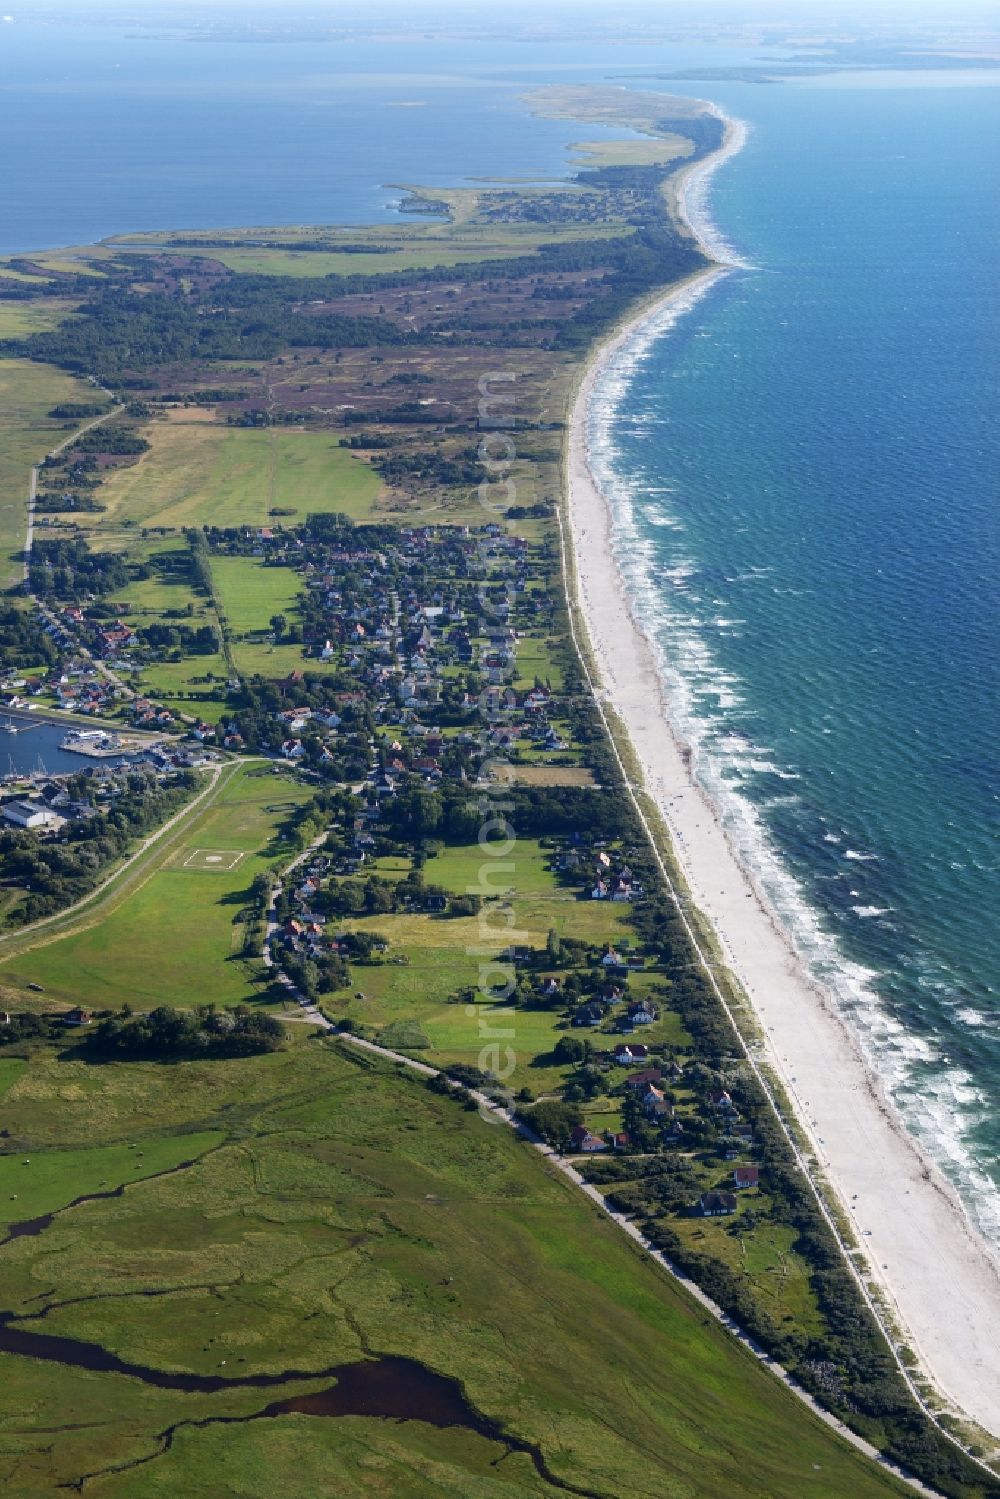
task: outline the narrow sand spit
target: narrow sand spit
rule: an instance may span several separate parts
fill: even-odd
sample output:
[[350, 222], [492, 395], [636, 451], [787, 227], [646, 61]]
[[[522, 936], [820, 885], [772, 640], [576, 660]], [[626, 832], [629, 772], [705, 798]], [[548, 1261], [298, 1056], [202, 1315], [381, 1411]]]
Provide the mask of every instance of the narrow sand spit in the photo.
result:
[[[831, 997], [813, 982], [774, 915], [738, 859], [672, 728], [651, 645], [629, 610], [628, 596], [613, 553], [609, 506], [590, 471], [587, 430], [595, 382], [653, 318], [666, 320], [728, 270], [724, 262], [691, 279], [645, 309], [596, 350], [586, 370], [571, 412], [567, 459], [567, 516], [576, 592], [599, 689], [625, 726], [646, 785], [671, 833], [674, 854], [696, 905], [711, 924], [732, 969], [750, 1000], [766, 1039], [767, 1061], [782, 1082], [818, 1160], [825, 1182], [853, 1223], [871, 1272], [896, 1315], [902, 1334], [944, 1398], [1000, 1439], [1000, 1264], [970, 1223], [954, 1191], [907, 1133]], [[688, 172], [676, 192], [682, 212], [709, 172], [743, 144], [743, 131], [731, 126], [722, 152]], [[702, 238], [706, 253], [722, 257], [707, 235]]]

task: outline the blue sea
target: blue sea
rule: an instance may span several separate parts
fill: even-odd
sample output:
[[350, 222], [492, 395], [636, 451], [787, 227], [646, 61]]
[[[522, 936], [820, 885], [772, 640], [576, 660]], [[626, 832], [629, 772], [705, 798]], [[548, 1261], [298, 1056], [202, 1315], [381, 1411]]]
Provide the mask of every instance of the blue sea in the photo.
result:
[[850, 75], [791, 85], [652, 82], [656, 70], [755, 62], [754, 48], [489, 42], [281, 44], [185, 41], [107, 27], [0, 26], [0, 86], [5, 158], [0, 254], [81, 243], [125, 230], [391, 219], [404, 182], [444, 187], [474, 177], [565, 174], [572, 141], [600, 136], [598, 128], [530, 118], [521, 96], [533, 84], [636, 79], [639, 86], [706, 96], [749, 125], [747, 148], [717, 172], [701, 207], [740, 264], [667, 329], [637, 347], [622, 376], [603, 386], [594, 410], [594, 446], [615, 512], [618, 555], [658, 644], [676, 724], [694, 746], [697, 771], [806, 959], [854, 1017], [870, 1057], [913, 1129], [956, 1184], [986, 1233], [1000, 1241], [1000, 977], [997, 972], [998, 596], [997, 284], [1000, 201], [995, 182], [1000, 99], [996, 75]]
[[700, 209], [739, 264], [656, 338], [642, 337], [597, 393], [591, 438], [601, 481], [614, 506], [618, 554], [659, 653], [674, 718], [731, 833], [807, 961], [853, 1019], [872, 1062], [913, 1130], [954, 1181], [985, 1233], [1000, 1243], [1000, 979], [997, 936], [1000, 703], [998, 652], [1000, 554], [998, 312], [1000, 201], [991, 189], [1000, 100], [995, 87], [901, 87], [712, 87], [712, 97], [750, 126], [747, 147], [714, 175]]

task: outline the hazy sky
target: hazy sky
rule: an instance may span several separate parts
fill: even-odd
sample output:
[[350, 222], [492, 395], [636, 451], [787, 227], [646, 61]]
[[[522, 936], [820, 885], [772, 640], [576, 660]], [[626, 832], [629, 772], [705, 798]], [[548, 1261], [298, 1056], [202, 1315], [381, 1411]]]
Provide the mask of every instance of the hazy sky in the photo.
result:
[[321, 22], [324, 26], [377, 26], [385, 23], [424, 27], [450, 22], [498, 31], [534, 25], [585, 21], [607, 31], [618, 21], [626, 26], [644, 23], [663, 30], [675, 25], [732, 23], [762, 25], [779, 30], [786, 25], [853, 26], [890, 22], [948, 29], [964, 23], [1000, 27], [995, 0], [866, 0], [708, 0], [617, 0], [610, 8], [606, 0], [504, 0], [502, 7], [479, 0], [298, 0], [27, 0], [22, 4], [2, 5], [17, 20], [63, 15], [94, 20], [104, 17], [190, 24], [195, 18], [266, 21], [286, 25]]

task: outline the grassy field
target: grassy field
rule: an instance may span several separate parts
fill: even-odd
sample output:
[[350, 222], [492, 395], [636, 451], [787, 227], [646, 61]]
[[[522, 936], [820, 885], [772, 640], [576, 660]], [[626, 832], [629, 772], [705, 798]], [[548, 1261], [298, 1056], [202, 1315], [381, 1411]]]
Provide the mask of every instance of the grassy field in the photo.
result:
[[[283, 1053], [251, 1060], [158, 1067], [37, 1056], [8, 1094], [5, 1121], [34, 1164], [73, 1151], [103, 1151], [106, 1182], [129, 1182], [122, 1195], [63, 1212], [39, 1237], [18, 1239], [4, 1247], [6, 1303], [27, 1332], [59, 1336], [60, 1363], [8, 1354], [0, 1394], [0, 1446], [7, 1491], [31, 1499], [94, 1473], [85, 1490], [100, 1499], [231, 1494], [271, 1499], [279, 1470], [282, 1499], [311, 1499], [314, 1494], [510, 1499], [559, 1493], [528, 1460], [463, 1424], [441, 1429], [426, 1421], [291, 1414], [246, 1424], [276, 1399], [329, 1388], [338, 1363], [397, 1355], [460, 1381], [469, 1406], [535, 1448], [558, 1481], [610, 1499], [803, 1499], [884, 1499], [904, 1492], [816, 1420], [532, 1152], [512, 1137], [381, 1065], [352, 1062], [322, 1041], [303, 1039]], [[195, 1163], [171, 1175], [133, 1181], [130, 1142], [151, 1157], [168, 1144]], [[75, 1339], [99, 1345], [136, 1367], [134, 1377], [72, 1368]], [[143, 1369], [217, 1376], [222, 1387], [205, 1393], [155, 1388]], [[290, 1371], [316, 1376], [262, 1390], [253, 1379]], [[167, 1451], [161, 1434], [180, 1425]]]
[[[371, 275], [479, 262], [494, 258], [501, 252], [494, 246], [464, 249], [431, 243], [380, 253], [348, 253], [261, 248], [207, 249], [202, 252], [232, 270], [242, 273], [312, 278], [333, 275]], [[504, 250], [504, 254], [534, 254], [534, 245], [522, 249]]]
[[124, 1182], [137, 1182], [170, 1170], [201, 1155], [224, 1139], [220, 1132], [205, 1132], [119, 1143], [91, 1148], [42, 1151], [41, 1156], [23, 1157], [20, 1152], [0, 1155], [0, 1226], [30, 1219], [40, 1215], [57, 1212], [80, 1196], [112, 1190]]
[[0, 360], [0, 587], [6, 588], [21, 576], [20, 556], [25, 540], [29, 470], [62, 438], [64, 424], [47, 416], [49, 410], [58, 403], [94, 401], [93, 387], [50, 367], [23, 360]]
[[61, 255], [42, 254], [31, 257], [32, 263], [37, 265], [45, 271], [82, 276], [92, 278], [102, 278], [105, 272], [77, 256], [69, 256], [63, 251]]
[[0, 1058], [0, 1099], [4, 1095], [22, 1073], [26, 1064], [19, 1058]]
[[247, 675], [258, 673], [271, 678], [282, 677], [307, 665], [310, 671], [322, 672], [335, 669], [335, 663], [325, 663], [317, 659], [306, 661], [300, 644], [274, 644], [268, 639], [243, 639], [245, 635], [269, 631], [269, 620], [273, 614], [284, 614], [289, 621], [295, 620], [295, 604], [302, 587], [302, 577], [290, 568], [265, 566], [255, 558], [213, 557], [212, 574], [220, 610], [227, 621], [233, 637], [232, 652], [238, 670]]
[[[448, 206], [452, 223], [360, 227], [337, 231], [325, 226], [285, 226], [280, 228], [210, 231], [184, 237], [204, 241], [194, 246], [171, 245], [167, 234], [138, 235], [121, 242], [132, 251], [153, 250], [183, 255], [202, 254], [238, 272], [299, 278], [360, 275], [366, 276], [482, 262], [492, 259], [534, 255], [544, 246], [631, 232], [626, 226], [470, 223], [480, 193], [472, 189], [432, 190], [430, 196]], [[370, 245], [372, 249], [337, 250], [338, 238], [357, 246]], [[301, 243], [321, 241], [330, 248], [302, 249]], [[221, 237], [237, 243], [220, 246], [210, 242]], [[264, 238], [271, 242], [264, 246], [253, 241]]]
[[300, 524], [308, 513], [342, 511], [359, 520], [370, 513], [382, 489], [377, 475], [362, 461], [338, 446], [337, 439], [329, 433], [224, 428], [197, 422], [152, 423], [144, 432], [152, 447], [136, 465], [118, 470], [101, 488], [100, 499], [107, 511], [93, 519], [98, 529], [118, 528], [125, 522], [140, 526], [181, 528], [189, 525], [264, 526], [281, 521], [267, 513], [275, 507], [296, 511], [285, 520]]
[[19, 338], [36, 332], [52, 330], [66, 319], [78, 304], [72, 301], [56, 298], [41, 298], [27, 302], [0, 301], [0, 338]]
[[[521, 1007], [498, 1014], [479, 991], [472, 1005], [455, 1001], [459, 991], [491, 984], [495, 971], [490, 960], [512, 942], [541, 950], [550, 931], [596, 945], [621, 944], [630, 938], [628, 906], [579, 899], [575, 890], [559, 884], [547, 866], [549, 855], [537, 840], [518, 839], [508, 859], [488, 858], [478, 845], [449, 846], [427, 863], [423, 872], [427, 881], [457, 894], [484, 889], [507, 901], [509, 915], [493, 915], [485, 928], [476, 917], [448, 917], [426, 914], [379, 915], [349, 922], [351, 928], [382, 933], [390, 941], [389, 962], [354, 969], [354, 989], [326, 997], [323, 1008], [332, 1016], [347, 1016], [377, 1028], [416, 1020], [431, 1043], [427, 1060], [477, 1064], [483, 1045], [503, 1030], [502, 1044], [514, 1053], [515, 1071], [506, 1081], [514, 1091], [527, 1085], [537, 1096], [565, 1080], [565, 1068], [548, 1065], [545, 1060], [566, 1028], [559, 1008]], [[679, 1045], [687, 1040], [677, 1014], [665, 1010], [658, 1021], [644, 1030], [643, 1040]], [[633, 998], [648, 992], [656, 976], [635, 973], [628, 987]], [[378, 870], [383, 876], [405, 872]]]
[[164, 1004], [187, 1007], [211, 1001], [227, 1004], [260, 1000], [258, 966], [239, 959], [242, 926], [236, 921], [255, 873], [291, 853], [277, 838], [277, 830], [289, 811], [306, 796], [305, 789], [286, 779], [248, 767], [231, 780], [216, 802], [195, 814], [181, 841], [154, 867], [144, 882], [97, 917], [83, 917], [81, 927], [55, 939], [45, 937], [0, 965], [0, 983], [9, 990], [23, 990], [30, 981], [44, 985], [46, 1000], [115, 1009], [126, 1003], [142, 1009]]
[[0, 261], [0, 278], [12, 281], [36, 286], [49, 282], [52, 278], [37, 274], [33, 274], [13, 269], [7, 261]]
[[[175, 623], [168, 612], [192, 609], [194, 613], [179, 622], [194, 627], [207, 623], [217, 626], [217, 618], [211, 601], [193, 589], [185, 572], [169, 565], [173, 558], [186, 567], [189, 555], [186, 545], [175, 541], [143, 541], [123, 537], [131, 560], [147, 562], [153, 570], [151, 577], [131, 580], [125, 588], [116, 590], [118, 599], [131, 606], [129, 618], [133, 626], [145, 627], [158, 622]], [[186, 656], [177, 661], [161, 660], [147, 666], [136, 684], [137, 688], [174, 709], [190, 714], [195, 712], [214, 722], [220, 717], [226, 706], [225, 682], [230, 672], [222, 652], [211, 655]]]

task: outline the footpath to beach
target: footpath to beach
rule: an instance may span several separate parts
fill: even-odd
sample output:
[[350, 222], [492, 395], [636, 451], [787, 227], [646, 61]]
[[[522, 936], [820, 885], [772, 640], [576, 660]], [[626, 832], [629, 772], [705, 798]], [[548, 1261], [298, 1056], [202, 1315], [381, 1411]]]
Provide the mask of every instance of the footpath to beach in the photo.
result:
[[[689, 759], [673, 732], [652, 646], [629, 611], [625, 586], [614, 557], [609, 507], [590, 470], [587, 431], [591, 402], [597, 380], [652, 319], [667, 321], [727, 270], [719, 265], [675, 289], [625, 325], [593, 354], [576, 396], [570, 420], [567, 459], [568, 571], [599, 700], [616, 715], [628, 736], [646, 791], [670, 832], [674, 856], [694, 904], [714, 930], [719, 947], [755, 1012], [763, 1039], [760, 1058], [786, 1091], [817, 1162], [826, 1193], [833, 1194], [864, 1252], [855, 1265], [876, 1283], [903, 1340], [913, 1351], [943, 1399], [1000, 1439], [1000, 1264], [972, 1226], [951, 1186], [909, 1136], [864, 1059], [857, 1040], [832, 999], [815, 984], [731, 846], [713, 806], [694, 778]], [[728, 150], [697, 172], [701, 177], [740, 144], [731, 133]], [[682, 212], [686, 185], [678, 193]]]

